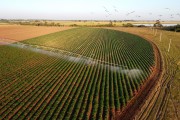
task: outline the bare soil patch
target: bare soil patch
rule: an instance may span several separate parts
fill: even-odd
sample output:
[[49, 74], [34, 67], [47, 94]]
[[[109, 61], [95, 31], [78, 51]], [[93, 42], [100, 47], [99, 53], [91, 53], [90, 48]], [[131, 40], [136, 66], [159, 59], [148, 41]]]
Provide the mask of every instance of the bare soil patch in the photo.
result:
[[9, 39], [17, 41], [21, 41], [27, 39], [36, 37], [41, 36], [43, 35], [52, 33], [65, 30], [71, 29], [73, 27], [53, 27], [37, 26], [31, 26], [15, 25], [0, 25], [0, 39]]

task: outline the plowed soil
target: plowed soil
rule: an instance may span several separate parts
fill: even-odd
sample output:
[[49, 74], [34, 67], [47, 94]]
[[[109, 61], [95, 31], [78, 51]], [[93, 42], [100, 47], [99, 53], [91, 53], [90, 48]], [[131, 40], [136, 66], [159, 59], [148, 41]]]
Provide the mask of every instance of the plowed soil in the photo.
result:
[[0, 25], [0, 39], [9, 39], [17, 41], [21, 41], [27, 39], [36, 37], [41, 36], [43, 35], [52, 33], [65, 30], [73, 28], [71, 27], [51, 27], [39, 26], [41, 27], [37, 26], [31, 26], [15, 25]]

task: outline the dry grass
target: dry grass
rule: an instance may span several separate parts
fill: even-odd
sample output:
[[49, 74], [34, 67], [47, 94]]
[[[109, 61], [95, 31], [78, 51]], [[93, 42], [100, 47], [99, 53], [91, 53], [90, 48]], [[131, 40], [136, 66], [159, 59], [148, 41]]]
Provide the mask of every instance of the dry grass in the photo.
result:
[[[59, 23], [59, 24], [67, 26], [75, 24], [78, 25], [83, 26], [85, 25], [90, 26], [105, 25], [109, 24], [109, 21], [85, 21], [81, 20], [83, 21], [46, 21], [49, 23], [53, 22], [55, 23]], [[136, 24], [153, 24], [156, 22], [154, 21], [122, 21], [124, 22], [116, 21], [117, 22], [112, 21], [114, 25], [115, 24], [117, 26], [123, 26], [121, 25], [129, 23]], [[162, 24], [180, 24], [180, 21], [163, 21]]]
[[13, 40], [19, 41], [27, 39], [36, 37], [41, 36], [43, 35], [52, 33], [65, 30], [73, 28], [71, 27], [44, 27], [30, 26], [14, 25], [0, 25], [0, 38], [12, 39]]

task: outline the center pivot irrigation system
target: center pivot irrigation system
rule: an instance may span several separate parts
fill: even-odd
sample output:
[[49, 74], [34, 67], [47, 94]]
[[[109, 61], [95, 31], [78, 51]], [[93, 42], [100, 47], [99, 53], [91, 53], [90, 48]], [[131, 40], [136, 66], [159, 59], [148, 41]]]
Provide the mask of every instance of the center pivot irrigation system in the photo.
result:
[[[18, 42], [14, 40], [2, 38], [0, 38], [0, 44], [6, 44], [13, 47], [16, 47], [29, 50], [40, 53], [45, 54], [51, 56], [62, 58], [68, 60], [72, 62], [75, 62], [84, 63], [88, 65], [93, 65], [102, 64], [100, 65], [104, 67], [108, 67], [108, 66], [113, 69], [116, 70], [129, 69], [128, 66], [122, 65], [117, 64], [104, 61], [95, 59], [91, 57], [83, 56], [83, 55], [68, 51], [56, 48], [50, 47], [39, 45], [26, 44], [24, 43]], [[93, 55], [94, 54], [90, 55], [93, 56]]]
[[[131, 34], [113, 30], [90, 28], [79, 28], [77, 29], [60, 32], [25, 40], [20, 42], [12, 39], [0, 39], [0, 43], [5, 45], [0, 46], [2, 59], [2, 70], [1, 83], [2, 106], [0, 106], [0, 110], [1, 118], [16, 119], [36, 119], [40, 118], [59, 119], [104, 119], [127, 118], [127, 115], [133, 116], [135, 115], [140, 103], [145, 99], [144, 95], [148, 95], [149, 90], [154, 83], [151, 79], [157, 70], [157, 66], [156, 51], [151, 43], [140, 37]], [[10, 96], [10, 98], [4, 96]], [[128, 114], [129, 112], [133, 114]]]

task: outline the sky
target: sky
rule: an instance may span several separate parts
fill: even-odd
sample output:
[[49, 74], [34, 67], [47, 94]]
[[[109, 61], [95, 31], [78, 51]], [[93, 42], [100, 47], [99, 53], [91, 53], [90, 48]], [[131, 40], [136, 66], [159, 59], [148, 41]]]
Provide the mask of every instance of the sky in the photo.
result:
[[164, 20], [180, 20], [180, 0], [0, 0], [0, 19], [40, 19], [63, 20], [155, 20], [159, 19]]

